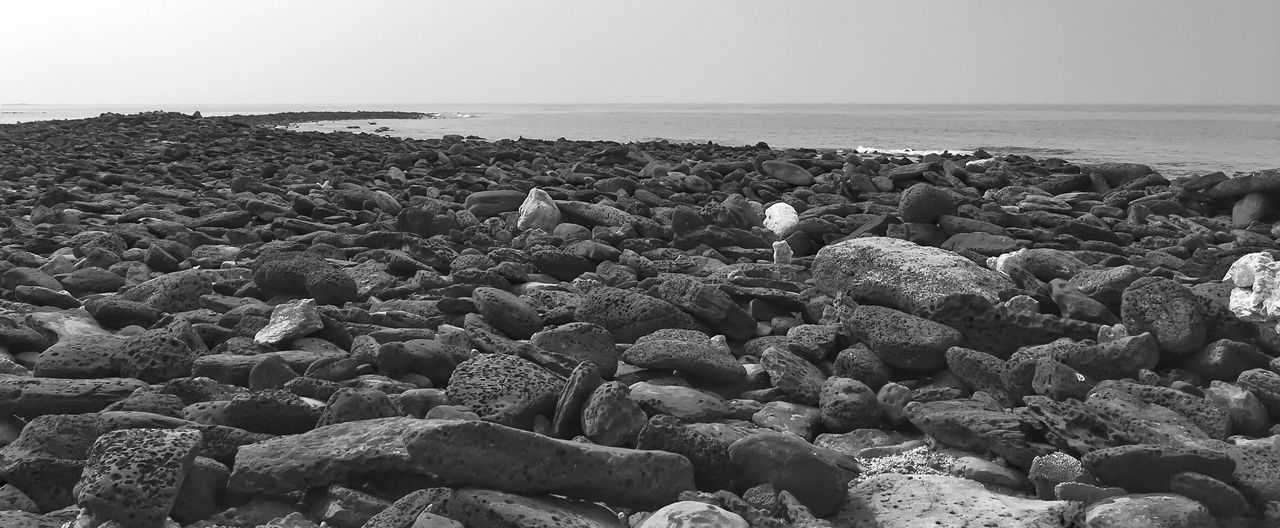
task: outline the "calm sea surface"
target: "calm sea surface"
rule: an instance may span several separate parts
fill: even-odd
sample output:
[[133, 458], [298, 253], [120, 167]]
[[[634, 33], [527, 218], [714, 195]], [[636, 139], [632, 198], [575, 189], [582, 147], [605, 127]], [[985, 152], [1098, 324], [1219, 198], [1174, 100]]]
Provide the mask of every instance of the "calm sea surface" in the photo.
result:
[[0, 123], [91, 117], [104, 112], [129, 113], [154, 110], [200, 112], [205, 116], [313, 110], [400, 110], [436, 113], [441, 119], [320, 122], [298, 126], [304, 130], [367, 132], [388, 126], [387, 134], [417, 138], [438, 138], [447, 134], [475, 135], [489, 139], [518, 138], [634, 141], [658, 139], [740, 145], [763, 141], [774, 147], [805, 147], [825, 149], [942, 150], [964, 151], [982, 148], [996, 154], [1013, 153], [1038, 157], [1058, 157], [1077, 162], [1124, 161], [1150, 164], [1168, 177], [1219, 171], [1234, 173], [1280, 167], [1280, 106], [1060, 105], [733, 105], [468, 105], [446, 104], [237, 105], [195, 104], [90, 106], [86, 105], [6, 105], [0, 106]]

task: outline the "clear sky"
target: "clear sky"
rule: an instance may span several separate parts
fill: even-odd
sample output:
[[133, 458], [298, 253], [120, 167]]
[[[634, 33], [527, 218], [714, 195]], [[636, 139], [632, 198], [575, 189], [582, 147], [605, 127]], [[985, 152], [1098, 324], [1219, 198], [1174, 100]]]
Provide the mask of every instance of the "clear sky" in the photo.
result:
[[507, 1], [503, 0], [0, 0], [0, 102], [111, 104], [144, 103], [500, 103], [717, 102], [800, 103], [1280, 103], [1280, 0], [636, 0]]

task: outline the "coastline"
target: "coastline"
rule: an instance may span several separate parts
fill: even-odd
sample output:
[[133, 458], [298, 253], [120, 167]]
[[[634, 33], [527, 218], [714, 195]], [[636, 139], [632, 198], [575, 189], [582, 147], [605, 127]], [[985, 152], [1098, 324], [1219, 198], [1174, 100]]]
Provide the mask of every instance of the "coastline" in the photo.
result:
[[[149, 505], [162, 520], [251, 522], [242, 502], [254, 497], [319, 522], [323, 505], [356, 497], [352, 518], [423, 511], [461, 521], [470, 509], [511, 500], [539, 518], [597, 519], [601, 526], [648, 526], [646, 514], [673, 504], [709, 503], [761, 526], [907, 525], [917, 519], [1046, 526], [1092, 515], [1137, 515], [1148, 493], [1160, 493], [1196, 518], [1263, 527], [1280, 519], [1280, 348], [1275, 314], [1241, 314], [1227, 271], [1246, 254], [1280, 256], [1276, 229], [1280, 169], [1170, 180], [1139, 163], [1086, 164], [985, 152], [909, 155], [704, 143], [396, 138], [377, 134], [298, 132], [281, 126], [332, 118], [401, 119], [405, 113], [363, 112], [210, 117], [157, 113], [0, 125], [1, 297], [7, 348], [0, 355], [0, 417], [0, 478], [29, 496], [45, 521], [74, 520], [80, 470], [110, 472], [110, 462], [87, 454], [117, 447], [145, 460], [169, 460], [188, 479], [196, 453], [210, 475], [207, 504]], [[54, 423], [94, 432], [70, 438], [78, 449], [54, 452], [40, 446], [63, 439]], [[1199, 494], [1174, 476], [1201, 470], [1220, 495]], [[43, 480], [31, 478], [49, 460], [74, 469]], [[151, 444], [125, 445], [121, 430], [137, 427]], [[180, 492], [181, 477], [157, 494]], [[1113, 471], [1139, 462], [1145, 471]]]

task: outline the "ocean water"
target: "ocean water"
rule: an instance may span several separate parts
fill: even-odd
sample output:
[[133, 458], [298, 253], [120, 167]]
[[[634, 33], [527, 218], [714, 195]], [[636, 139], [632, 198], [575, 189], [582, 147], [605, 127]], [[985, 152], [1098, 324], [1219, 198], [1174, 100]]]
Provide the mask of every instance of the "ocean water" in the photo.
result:
[[1020, 154], [1038, 158], [1055, 157], [1083, 163], [1112, 161], [1146, 163], [1170, 178], [1219, 171], [1229, 174], [1280, 167], [1280, 105], [1253, 106], [1125, 105], [901, 105], [857, 104], [773, 105], [641, 104], [607, 105], [553, 105], [415, 104], [245, 105], [190, 104], [107, 106], [77, 105], [0, 105], [0, 123], [90, 117], [105, 112], [129, 113], [153, 110], [200, 112], [205, 116], [313, 110], [396, 110], [430, 112], [441, 118], [417, 120], [336, 121], [297, 125], [302, 130], [369, 132], [386, 126], [385, 134], [415, 138], [437, 138], [450, 133], [494, 139], [513, 138], [607, 140], [624, 142], [663, 139], [686, 142], [744, 145], [763, 141], [774, 147], [804, 147], [820, 149], [911, 151], [967, 151], [982, 148], [994, 154]]

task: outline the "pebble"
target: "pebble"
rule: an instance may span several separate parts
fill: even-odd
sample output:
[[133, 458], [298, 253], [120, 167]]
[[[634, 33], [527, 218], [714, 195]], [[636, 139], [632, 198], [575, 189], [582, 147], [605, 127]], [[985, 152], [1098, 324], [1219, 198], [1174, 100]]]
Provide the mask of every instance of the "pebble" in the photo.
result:
[[[1003, 154], [904, 156], [648, 142], [405, 140], [370, 134], [306, 134], [254, 125], [259, 120], [154, 113], [0, 126], [6, 217], [0, 260], [0, 497], [27, 498], [37, 507], [0, 516], [4, 526], [59, 526], [76, 520], [76, 484], [98, 496], [133, 493], [127, 486], [99, 486], [131, 464], [157, 463], [146, 507], [113, 510], [111, 500], [85, 497], [86, 516], [143, 515], [131, 525], [360, 526], [403, 497], [419, 497], [397, 526], [546, 525], [605, 526], [693, 523], [706, 511], [725, 526], [912, 526], [925, 523], [1058, 526], [1068, 499], [1083, 501], [1094, 524], [1128, 526], [1144, 515], [1181, 525], [1263, 525], [1276, 518], [1280, 379], [1277, 373], [1273, 208], [1280, 195], [1276, 170], [1170, 181], [1139, 164], [1093, 164]], [[1001, 495], [995, 488], [1035, 488], [1037, 499]]]

